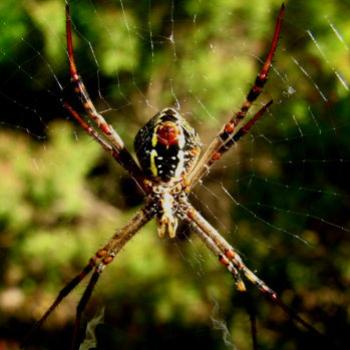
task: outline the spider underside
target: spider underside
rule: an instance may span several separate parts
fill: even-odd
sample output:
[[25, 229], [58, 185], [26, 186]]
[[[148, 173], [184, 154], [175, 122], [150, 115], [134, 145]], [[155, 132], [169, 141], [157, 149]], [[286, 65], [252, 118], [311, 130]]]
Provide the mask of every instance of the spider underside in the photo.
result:
[[188, 222], [192, 229], [233, 276], [237, 289], [242, 292], [246, 289], [241, 274], [259, 289], [261, 293], [284, 309], [288, 315], [312, 332], [317, 332], [314, 328], [282, 302], [275, 292], [269, 287], [246, 266], [236, 251], [219, 233], [190, 203], [188, 197], [191, 190], [208, 172], [210, 167], [244, 135], [266, 111], [273, 101], [268, 102], [252, 117], [247, 116], [250, 106], [260, 95], [267, 80], [272, 60], [276, 50], [284, 14], [283, 4], [278, 15], [271, 45], [263, 65], [241, 108], [231, 117], [200, 158], [201, 143], [196, 132], [175, 108], [165, 108], [151, 119], [136, 135], [134, 143], [138, 164], [134, 159], [118, 134], [97, 110], [90, 98], [83, 82], [78, 73], [74, 57], [71, 23], [69, 4], [66, 4], [66, 27], [67, 47], [71, 80], [85, 110], [86, 117], [82, 117], [68, 102], [63, 102], [63, 106], [87, 133], [103, 147], [121, 166], [127, 170], [145, 194], [145, 204], [125, 226], [116, 231], [109, 241], [92, 256], [87, 265], [61, 290], [56, 299], [42, 317], [35, 325], [32, 331], [38, 328], [62, 301], [88, 274], [93, 273], [77, 307], [73, 347], [77, 347], [79, 340], [79, 331], [82, 314], [96, 284], [105, 267], [110, 264], [125, 245], [145, 224], [153, 218], [157, 220], [158, 233], [160, 237], [166, 236], [175, 237], [179, 219]]

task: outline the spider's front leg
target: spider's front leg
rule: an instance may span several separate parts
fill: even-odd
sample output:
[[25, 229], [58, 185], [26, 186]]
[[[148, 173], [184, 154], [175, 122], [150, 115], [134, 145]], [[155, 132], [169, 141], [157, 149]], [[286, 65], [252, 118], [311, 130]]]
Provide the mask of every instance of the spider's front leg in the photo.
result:
[[248, 115], [248, 112], [254, 101], [259, 97], [268, 78], [268, 75], [271, 68], [272, 60], [276, 51], [285, 10], [284, 4], [282, 4], [277, 19], [271, 45], [263, 66], [258, 74], [254, 84], [248, 93], [246, 98], [239, 111], [234, 114], [232, 118], [228, 121], [210, 144], [198, 163], [189, 176], [189, 180], [192, 187], [204, 176], [208, 173], [210, 167], [235, 143], [244, 135], [248, 132], [251, 127], [262, 117], [272, 102], [272, 100], [265, 104], [251, 119]]
[[143, 189], [145, 189], [143, 182], [144, 178], [140, 168], [126, 147], [121, 137], [111, 125], [107, 123], [103, 116], [99, 113], [90, 98], [84, 83], [78, 72], [77, 66], [75, 62], [72, 33], [72, 25], [69, 1], [66, 1], [66, 36], [69, 65], [71, 80], [74, 85], [75, 91], [78, 95], [85, 111], [87, 116], [95, 123], [102, 134], [108, 141], [108, 143], [80, 116], [68, 102], [64, 102], [63, 106], [88, 134], [101, 144], [103, 148], [109, 152], [119, 163], [123, 167], [124, 167]]

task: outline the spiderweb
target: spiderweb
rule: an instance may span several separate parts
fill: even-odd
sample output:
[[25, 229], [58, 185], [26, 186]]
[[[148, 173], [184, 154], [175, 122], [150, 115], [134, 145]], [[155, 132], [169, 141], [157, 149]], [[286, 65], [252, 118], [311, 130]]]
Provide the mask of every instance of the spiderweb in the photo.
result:
[[[252, 113], [272, 98], [274, 103], [267, 114], [211, 171], [195, 190], [190, 199], [203, 214], [240, 252], [246, 264], [288, 303], [320, 330], [340, 344], [348, 343], [349, 295], [346, 291], [350, 280], [349, 249], [349, 124], [349, 6], [345, 1], [304, 2], [288, 1], [281, 39], [268, 82]], [[79, 129], [62, 108], [62, 98], [80, 107], [69, 82], [65, 37], [64, 0], [17, 2], [3, 1], [0, 7], [0, 107], [0, 166], [3, 174], [0, 186], [0, 239], [2, 275], [0, 282], [0, 345], [17, 346], [19, 338], [43, 312], [63, 285], [76, 273], [103, 242], [135, 212], [143, 200], [132, 180]], [[198, 131], [205, 147], [233, 112], [239, 108], [261, 65], [271, 39], [279, 1], [241, 3], [237, 1], [155, 1], [104, 0], [100, 1], [73, 1], [71, 7], [74, 29], [74, 43], [78, 68], [97, 108], [119, 132], [130, 149], [137, 130], [153, 115], [166, 106], [175, 106]], [[193, 346], [215, 349], [250, 349], [252, 342], [248, 315], [253, 313], [257, 318], [258, 341], [262, 348], [297, 349], [315, 346], [319, 341], [297, 327], [275, 306], [266, 302], [252, 285], [246, 296], [238, 295], [228, 274], [185, 227], [181, 228], [177, 240], [158, 240], [154, 224], [149, 224], [126, 248], [103, 276], [87, 310], [87, 321], [105, 308], [105, 321], [95, 327], [100, 348], [145, 348]], [[34, 339], [35, 348], [68, 348], [75, 308], [85, 284], [63, 302]]]

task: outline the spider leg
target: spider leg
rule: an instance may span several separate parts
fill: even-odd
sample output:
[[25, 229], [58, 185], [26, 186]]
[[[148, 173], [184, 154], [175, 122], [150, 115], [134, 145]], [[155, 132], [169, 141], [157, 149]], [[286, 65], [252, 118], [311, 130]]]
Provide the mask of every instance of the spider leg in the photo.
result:
[[204, 176], [209, 170], [213, 163], [221, 158], [223, 154], [227, 152], [231, 147], [235, 143], [240, 140], [243, 136], [247, 134], [251, 128], [264, 114], [269, 107], [274, 101], [271, 100], [263, 106], [240, 130], [231, 137], [225, 140], [222, 144], [205, 163], [202, 168], [202, 172], [199, 174], [200, 178]]
[[181, 211], [181, 215], [191, 222], [194, 231], [213, 253], [218, 257], [221, 264], [223, 264], [232, 274], [232, 265], [248, 279], [251, 283], [255, 285], [264, 296], [282, 309], [289, 316], [312, 333], [325, 338], [325, 336], [316, 329], [280, 299], [275, 291], [268, 287], [265, 282], [258, 277], [246, 266], [237, 252], [219, 233], [190, 203], [186, 202], [182, 204]]
[[[271, 289], [250, 270], [243, 262], [240, 256], [235, 250], [216, 230], [204, 217], [189, 204], [186, 214], [187, 218], [194, 223], [192, 226], [195, 232], [212, 252], [218, 257], [220, 263], [226, 267], [231, 273], [232, 266], [237, 270], [243, 273], [246, 278], [252, 283], [256, 285], [261, 292], [268, 294], [269, 298], [273, 300], [277, 297], [276, 293]], [[241, 291], [245, 291], [245, 288], [240, 290]]]
[[100, 269], [95, 269], [83, 294], [77, 306], [76, 313], [76, 317], [75, 321], [73, 337], [72, 346], [72, 350], [77, 349], [79, 345], [80, 341], [80, 328], [82, 316], [88, 302], [92, 294], [93, 290], [96, 285], [101, 273]]
[[89, 263], [83, 268], [81, 272], [72, 279], [66, 286], [62, 288], [55, 300], [43, 315], [34, 325], [25, 337], [22, 343], [22, 347], [21, 348], [25, 346], [28, 342], [34, 333], [39, 329], [49, 316], [56, 308], [67, 295], [87, 276], [92, 270], [96, 264], [96, 259], [97, 259], [96, 255], [90, 259]]
[[251, 118], [247, 117], [247, 114], [252, 104], [260, 95], [267, 80], [278, 42], [285, 10], [284, 4], [282, 4], [279, 12], [271, 45], [269, 51], [262, 67], [257, 77], [253, 86], [248, 93], [245, 101], [242, 105], [239, 111], [235, 113], [233, 117], [226, 123], [222, 129], [210, 144], [192, 172], [189, 176], [189, 182], [192, 186], [196, 183], [207, 173], [210, 166], [221, 157], [223, 153], [227, 151], [238, 139], [246, 133], [264, 113], [273, 101], [269, 102]]
[[[63, 101], [63, 106], [69, 113], [79, 124], [83, 130], [99, 143], [103, 149], [112, 155], [114, 159], [115, 159], [121, 164], [120, 153], [116, 151], [114, 147], [112, 146], [99, 135], [94, 128], [89, 125], [79, 114], [69, 103]], [[144, 184], [141, 180], [136, 171], [132, 173], [134, 178], [135, 178], [136, 182], [140, 187], [141, 189], [145, 189]]]
[[[72, 36], [72, 30], [69, 0], [66, 3], [66, 33], [67, 47], [71, 79], [75, 87], [75, 91], [79, 96], [83, 106], [88, 116], [97, 126], [109, 141], [118, 157], [114, 157], [131, 175], [137, 179], [142, 179], [141, 170], [130, 153], [125, 146], [123, 141], [119, 135], [112, 126], [108, 124], [102, 115], [98, 113], [92, 101], [80, 76], [79, 75], [75, 61]], [[68, 104], [63, 105], [70, 112], [71, 112], [69, 108], [67, 108]]]
[[236, 287], [238, 291], [242, 292], [246, 291], [246, 287], [237, 268], [232, 262], [225, 258], [222, 251], [219, 247], [210, 236], [206, 235], [200, 227], [187, 215], [187, 219], [185, 219], [202, 240], [207, 247], [219, 258], [219, 261], [225, 265], [227, 269], [232, 275], [234, 279]]
[[39, 329], [44, 322], [68, 294], [94, 269], [92, 276], [77, 307], [77, 314], [75, 326], [75, 337], [76, 337], [82, 314], [100, 275], [106, 266], [112, 262], [116, 256], [130, 239], [149, 221], [154, 217], [155, 213], [153, 202], [149, 202], [144, 208], [139, 210], [136, 214], [125, 226], [118, 230], [116, 232], [106, 244], [96, 252], [79, 274], [74, 277], [59, 293], [55, 300], [40, 319], [35, 324], [24, 340], [23, 345], [25, 345], [36, 330]]
[[103, 248], [99, 250], [98, 255], [102, 258], [99, 264], [96, 266], [88, 284], [77, 306], [72, 349], [75, 349], [79, 343], [79, 334], [82, 315], [96, 285], [103, 271], [114, 259], [123, 247], [155, 214], [152, 204], [150, 207], [140, 211], [129, 223], [129, 224], [115, 234], [112, 238]]
[[79, 114], [71, 105], [66, 102], [63, 102], [63, 106], [69, 113], [79, 124], [83, 130], [98, 142], [102, 147], [104, 149], [108, 152], [112, 154], [112, 156], [116, 158], [119, 163], [118, 157], [118, 153], [115, 152], [112, 146], [101, 137], [95, 130], [95, 129], [90, 126]]
[[251, 330], [252, 340], [252, 344], [253, 350], [257, 350], [258, 349], [257, 332], [256, 318], [256, 314], [247, 308], [246, 308], [248, 312], [250, 321]]

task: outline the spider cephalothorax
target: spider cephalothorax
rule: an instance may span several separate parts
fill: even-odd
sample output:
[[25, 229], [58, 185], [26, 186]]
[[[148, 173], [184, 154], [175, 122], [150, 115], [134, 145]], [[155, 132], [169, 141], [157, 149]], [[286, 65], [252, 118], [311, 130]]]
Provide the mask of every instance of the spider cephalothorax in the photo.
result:
[[183, 220], [190, 224], [191, 228], [233, 276], [238, 290], [243, 292], [246, 288], [241, 275], [260, 289], [261, 293], [280, 306], [291, 316], [306, 328], [315, 332], [315, 329], [287, 307], [272, 289], [270, 288], [245, 265], [238, 253], [212, 225], [193, 207], [188, 199], [188, 194], [194, 185], [200, 181], [207, 173], [209, 168], [244, 135], [266, 111], [273, 101], [267, 103], [251, 117], [247, 114], [253, 102], [258, 98], [267, 79], [271, 64], [277, 45], [284, 13], [284, 5], [280, 9], [270, 49], [256, 80], [240, 109], [227, 122], [198, 161], [201, 146], [199, 138], [195, 131], [174, 108], [166, 108], [152, 118], [137, 134], [135, 140], [135, 149], [140, 165], [135, 161], [132, 155], [125, 146], [120, 136], [96, 109], [87, 92], [84, 83], [80, 77], [75, 63], [72, 39], [71, 21], [68, 2], [66, 8], [66, 26], [68, 55], [71, 79], [79, 96], [90, 123], [65, 101], [64, 107], [86, 132], [100, 144], [104, 150], [110, 153], [119, 164], [126, 169], [145, 193], [146, 203], [123, 227], [116, 231], [109, 241], [92, 256], [88, 263], [77, 276], [70, 281], [61, 291], [53, 303], [35, 326], [39, 327], [68, 293], [78, 285], [92, 271], [91, 278], [78, 304], [75, 329], [75, 346], [78, 342], [79, 326], [83, 311], [100, 276], [107, 265], [111, 263], [128, 241], [148, 222], [155, 217], [158, 222], [158, 234], [163, 237], [166, 233], [171, 237], [175, 237], [178, 220]]

